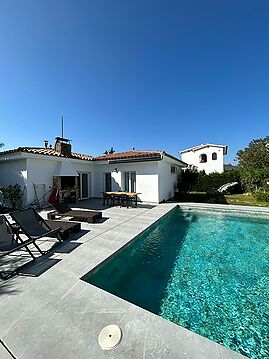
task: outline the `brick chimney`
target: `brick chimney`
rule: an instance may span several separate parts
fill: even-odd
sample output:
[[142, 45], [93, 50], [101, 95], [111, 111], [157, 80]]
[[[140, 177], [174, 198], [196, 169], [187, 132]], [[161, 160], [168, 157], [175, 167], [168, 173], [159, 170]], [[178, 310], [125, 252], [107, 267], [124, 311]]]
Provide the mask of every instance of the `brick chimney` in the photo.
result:
[[56, 137], [55, 140], [56, 140], [55, 145], [55, 151], [58, 152], [67, 157], [71, 157], [71, 147], [70, 140], [68, 139], [63, 138], [59, 137]]

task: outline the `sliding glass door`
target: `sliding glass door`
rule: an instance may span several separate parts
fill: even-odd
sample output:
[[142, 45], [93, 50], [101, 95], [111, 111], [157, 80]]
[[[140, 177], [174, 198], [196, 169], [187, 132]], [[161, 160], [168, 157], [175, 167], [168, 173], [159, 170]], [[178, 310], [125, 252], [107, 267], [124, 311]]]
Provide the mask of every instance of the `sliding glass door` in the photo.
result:
[[124, 172], [124, 190], [127, 192], [136, 192], [136, 172]]
[[86, 199], [90, 197], [90, 179], [91, 173], [81, 173], [83, 172], [79, 173], [79, 199]]

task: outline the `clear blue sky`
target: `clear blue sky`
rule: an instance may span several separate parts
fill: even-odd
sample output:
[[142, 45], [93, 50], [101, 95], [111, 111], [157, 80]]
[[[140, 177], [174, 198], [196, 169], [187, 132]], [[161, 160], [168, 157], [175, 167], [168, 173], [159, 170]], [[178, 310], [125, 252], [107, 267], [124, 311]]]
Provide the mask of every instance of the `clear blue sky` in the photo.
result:
[[65, 137], [73, 139], [73, 151], [96, 155], [113, 146], [118, 151], [130, 150], [133, 146], [138, 149], [161, 149], [175, 155], [179, 150], [206, 142], [226, 144], [230, 147], [226, 162], [233, 160], [238, 149], [245, 147], [251, 139], [268, 136], [269, 118], [269, 0], [263, 0], [112, 0], [61, 0], [32, 0], [22, 1], [0, 0], [0, 141], [6, 144], [5, 149], [21, 146], [43, 146], [43, 140], [47, 139], [54, 145], [54, 137], [61, 135], [60, 118], [65, 115]]

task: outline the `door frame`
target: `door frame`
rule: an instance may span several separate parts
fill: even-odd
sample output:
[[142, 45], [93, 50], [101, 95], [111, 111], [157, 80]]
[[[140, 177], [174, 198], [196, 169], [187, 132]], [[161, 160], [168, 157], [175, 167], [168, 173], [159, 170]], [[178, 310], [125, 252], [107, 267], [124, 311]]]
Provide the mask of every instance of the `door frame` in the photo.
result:
[[[79, 178], [78, 177], [79, 185], [79, 200], [83, 200], [91, 198], [91, 172], [79, 171], [78, 170]], [[86, 197], [82, 197], [82, 175], [85, 174], [87, 175], [88, 194], [88, 196]]]
[[111, 192], [112, 190], [112, 173], [110, 172], [104, 172], [104, 185], [103, 189], [104, 187], [104, 192], [108, 192], [110, 191], [107, 191], [106, 186], [106, 175], [109, 174], [110, 174], [111, 186]]

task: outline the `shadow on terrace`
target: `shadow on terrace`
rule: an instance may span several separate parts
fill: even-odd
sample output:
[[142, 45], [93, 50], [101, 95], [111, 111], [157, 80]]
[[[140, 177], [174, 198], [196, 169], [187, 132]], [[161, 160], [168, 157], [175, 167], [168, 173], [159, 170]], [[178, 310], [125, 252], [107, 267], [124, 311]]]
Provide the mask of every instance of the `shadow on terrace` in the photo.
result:
[[[103, 199], [99, 198], [89, 198], [91, 199], [82, 200], [77, 203], [70, 203], [69, 206], [73, 208], [87, 209], [92, 210], [104, 210], [110, 208], [114, 208], [110, 206], [105, 204], [104, 206], [103, 201]], [[140, 208], [151, 209], [157, 206], [153, 204], [151, 204], [140, 202], [139, 201], [137, 207]], [[125, 207], [122, 207], [123, 210], [129, 210]], [[120, 206], [116, 207], [119, 208], [119, 207]]]
[[19, 292], [16, 288], [15, 290], [15, 285], [12, 280], [7, 281], [1, 280], [0, 281], [0, 306], [3, 299], [4, 301], [5, 297], [6, 299], [5, 294], [13, 295], [17, 295]]

